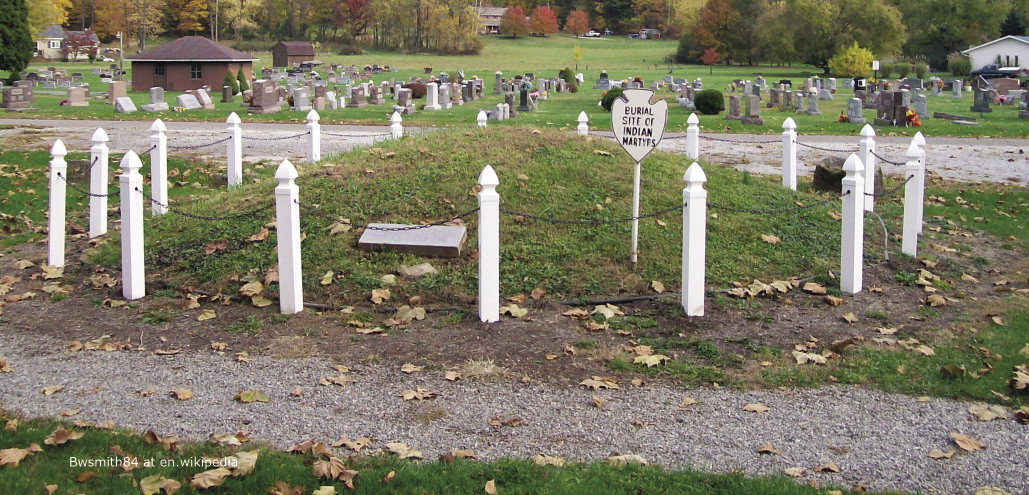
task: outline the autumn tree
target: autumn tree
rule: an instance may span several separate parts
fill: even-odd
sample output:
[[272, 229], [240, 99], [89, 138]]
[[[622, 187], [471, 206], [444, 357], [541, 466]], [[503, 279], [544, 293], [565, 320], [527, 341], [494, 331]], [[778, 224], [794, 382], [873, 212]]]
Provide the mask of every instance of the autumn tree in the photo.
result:
[[177, 31], [196, 33], [204, 30], [204, 21], [208, 19], [208, 6], [206, 0], [170, 0], [168, 4], [168, 14], [173, 22], [174, 27]]
[[731, 30], [736, 26], [739, 18], [738, 12], [732, 8], [731, 0], [709, 0], [700, 11], [698, 20], [689, 34], [695, 44], [715, 50], [728, 64], [730, 48], [728, 41], [732, 36]]
[[579, 10], [575, 10], [570, 12], [565, 23], [564, 30], [567, 33], [573, 34], [577, 37], [587, 33], [590, 29], [588, 16], [585, 11]]
[[702, 62], [709, 67], [709, 74], [713, 74], [713, 66], [718, 63], [719, 59], [719, 55], [717, 51], [712, 48], [707, 48], [704, 52], [703, 56], [701, 58]]
[[871, 72], [874, 55], [868, 50], [860, 47], [856, 41], [851, 45], [846, 47], [842, 47], [828, 62], [829, 67], [834, 74], [847, 77], [866, 76]]
[[91, 29], [84, 31], [72, 31], [66, 32], [66, 37], [62, 47], [62, 53], [67, 61], [76, 61], [80, 55], [86, 55], [91, 62], [95, 59], [97, 52], [97, 44], [93, 40], [94, 33]]
[[547, 6], [542, 5], [536, 7], [530, 15], [530, 21], [531, 31], [538, 34], [547, 35], [558, 33], [558, 23], [555, 13]]
[[507, 8], [501, 20], [500, 29], [500, 33], [516, 38], [520, 34], [524, 35], [529, 33], [529, 23], [521, 7], [517, 6]]
[[223, 24], [225, 28], [233, 33], [233, 36], [237, 44], [241, 42], [244, 33], [251, 33], [257, 31], [258, 27], [256, 19], [262, 5], [256, 0], [219, 0], [220, 5], [219, 22]]
[[67, 11], [72, 7], [71, 0], [27, 0], [28, 14], [28, 23], [31, 37], [35, 39], [37, 35], [52, 24], [63, 25], [68, 19]]
[[888, 55], [898, 52], [904, 40], [904, 28], [899, 10], [883, 0], [792, 0], [793, 14], [790, 23], [794, 33], [794, 39], [811, 39], [819, 42], [797, 43], [797, 52], [800, 59], [806, 63], [823, 69], [826, 75], [830, 72], [828, 61], [842, 47], [857, 41], [867, 44], [866, 48], [879, 55]]
[[[999, 27], [1005, 17], [1001, 13], [1009, 10], [1011, 2], [1003, 0], [894, 0], [893, 4], [897, 6], [904, 20], [908, 20], [907, 37], [902, 49], [905, 53], [924, 55], [932, 66], [942, 68], [947, 65], [947, 56], [951, 53], [995, 39], [999, 33]], [[872, 46], [868, 46], [879, 56], [885, 55]], [[1025, 1], [1019, 3], [1025, 7]]]
[[9, 81], [16, 81], [19, 77], [19, 73], [27, 67], [32, 55], [33, 44], [28, 25], [28, 10], [25, 0], [0, 0], [0, 4], [4, 9], [4, 14], [0, 16], [0, 70], [6, 70], [10, 71]]

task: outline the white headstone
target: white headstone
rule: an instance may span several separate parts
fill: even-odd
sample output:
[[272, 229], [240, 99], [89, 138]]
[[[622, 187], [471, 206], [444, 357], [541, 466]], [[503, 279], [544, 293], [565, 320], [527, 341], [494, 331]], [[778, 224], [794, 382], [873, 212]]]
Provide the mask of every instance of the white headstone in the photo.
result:
[[137, 111], [137, 109], [131, 99], [127, 97], [120, 97], [115, 99], [115, 113], [133, 113]]
[[203, 108], [195, 96], [191, 94], [184, 94], [177, 96], [176, 101], [177, 106], [184, 108], [186, 110], [195, 110]]

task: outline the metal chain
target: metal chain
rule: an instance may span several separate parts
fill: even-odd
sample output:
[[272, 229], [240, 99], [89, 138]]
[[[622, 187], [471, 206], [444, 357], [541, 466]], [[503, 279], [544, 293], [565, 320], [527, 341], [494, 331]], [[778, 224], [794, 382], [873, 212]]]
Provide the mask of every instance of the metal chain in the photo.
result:
[[198, 149], [207, 147], [222, 143], [232, 139], [232, 136], [229, 136], [222, 139], [209, 143], [198, 145], [191, 145], [173, 146], [169, 145], [168, 148], [170, 149], [183, 150], [187, 150]]
[[825, 148], [820, 147], [800, 142], [801, 141], [796, 141], [796, 144], [805, 147], [821, 151], [832, 153], [853, 153], [858, 151], [856, 150], [845, 150]]
[[[269, 210], [275, 206], [274, 202], [262, 207], [236, 214], [221, 216], [208, 216], [189, 213], [176, 209], [172, 209], [169, 204], [165, 204], [155, 199], [151, 198], [151, 203], [166, 209], [170, 212], [189, 218], [208, 221], [219, 221], [240, 219], [254, 216], [259, 213]], [[143, 195], [143, 190], [137, 187], [135, 190]]]
[[101, 156], [96, 156], [90, 164], [87, 169], [87, 172], [91, 172], [92, 169], [96, 164], [100, 157]]
[[90, 197], [103, 198], [114, 196], [116, 193], [99, 194], [95, 193], [91, 193], [90, 191], [81, 189], [59, 172], [55, 174], [60, 178], [64, 180], [67, 186], [80, 193]]
[[310, 134], [310, 131], [306, 131], [302, 133], [289, 136], [281, 137], [271, 137], [267, 138], [255, 137], [243, 136], [242, 138], [243, 140], [258, 141], [274, 141], [294, 139], [300, 137], [305, 136]]
[[878, 197], [885, 197], [894, 194], [906, 185], [910, 181], [916, 176], [912, 175], [905, 180], [901, 183], [893, 188], [879, 193], [863, 193], [867, 196]]
[[[431, 227], [444, 225], [451, 222], [464, 218], [479, 211], [478, 207], [449, 218], [426, 224], [415, 225], [400, 227], [375, 227], [368, 224], [362, 226], [356, 225], [352, 225], [353, 228], [377, 231], [388, 231], [393, 232], [419, 230]], [[317, 217], [334, 221], [339, 221], [340, 217], [332, 216], [321, 212], [319, 209], [302, 204], [298, 201], [295, 201], [301, 208]]]
[[740, 144], [774, 144], [781, 143], [781, 140], [777, 139], [776, 140], [756, 141], [732, 140], [731, 139], [717, 138], [706, 135], [701, 134], [700, 138], [712, 141], [723, 142], [727, 143]]
[[708, 207], [712, 209], [738, 213], [757, 214], [771, 214], [786, 213], [800, 211], [824, 205], [838, 200], [845, 196], [849, 195], [852, 191], [848, 190], [840, 196], [832, 197], [809, 204], [799, 206], [784, 208], [780, 208], [762, 209], [764, 210], [729, 207], [715, 203], [708, 203]]
[[897, 166], [903, 166], [907, 163], [903, 162], [898, 162], [890, 160], [880, 155], [874, 151], [871, 151], [871, 154], [880, 160], [886, 163]]
[[360, 134], [355, 134], [335, 133], [323, 131], [322, 130], [321, 134], [334, 137], [355, 138], [367, 138], [384, 137], [391, 136], [391, 133]]
[[687, 206], [685, 202], [682, 205], [653, 212], [649, 214], [633, 217], [599, 220], [573, 220], [522, 213], [504, 208], [500, 208], [500, 212], [511, 215], [517, 216], [525, 219], [541, 221], [554, 224], [593, 225], [602, 225], [629, 222], [642, 219], [655, 218], [673, 211], [680, 211]]
[[152, 145], [149, 149], [141, 153], [137, 153], [137, 155], [142, 155], [149, 154], [149, 153], [157, 148], [157, 145]]

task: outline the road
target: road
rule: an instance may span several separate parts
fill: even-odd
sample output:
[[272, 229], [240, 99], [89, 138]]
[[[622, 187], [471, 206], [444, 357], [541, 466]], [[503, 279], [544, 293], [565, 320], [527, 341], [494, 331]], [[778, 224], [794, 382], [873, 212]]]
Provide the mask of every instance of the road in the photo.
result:
[[[1029, 156], [1024, 151], [1029, 145], [1024, 139], [934, 137], [927, 139], [927, 171], [946, 180], [965, 182], [993, 182], [1026, 185], [1029, 181]], [[98, 126], [106, 130], [111, 140], [109, 145], [115, 152], [130, 149], [140, 151], [149, 148], [149, 121], [130, 121], [0, 119], [0, 126], [12, 126], [0, 131], [0, 140], [9, 146], [46, 147], [56, 138], [61, 138], [69, 149], [85, 150], [91, 145], [89, 138]], [[700, 151], [702, 159], [758, 174], [780, 174], [781, 148], [778, 135], [720, 134], [701, 133]], [[306, 131], [303, 123], [244, 123], [244, 152], [248, 160], [283, 159], [302, 159], [306, 152], [303, 138], [261, 141], [250, 139], [286, 138]], [[385, 126], [323, 125], [322, 155], [345, 151], [355, 146], [367, 145], [382, 139], [390, 130]], [[167, 122], [169, 146], [192, 146], [213, 142], [225, 137], [226, 124], [206, 122]], [[831, 150], [857, 149], [859, 136], [800, 135], [797, 142]], [[877, 153], [892, 161], [903, 162], [910, 138], [891, 136], [877, 137]], [[809, 176], [817, 163], [828, 157], [845, 155], [802, 146], [798, 148], [799, 175]], [[685, 140], [682, 134], [669, 133], [662, 142], [659, 149], [680, 153], [685, 153]], [[902, 166], [880, 163], [886, 174], [903, 174]], [[222, 144], [193, 151], [199, 153], [222, 154]], [[406, 133], [430, 131], [431, 128], [406, 127]], [[593, 134], [611, 138], [610, 131], [600, 131]]]

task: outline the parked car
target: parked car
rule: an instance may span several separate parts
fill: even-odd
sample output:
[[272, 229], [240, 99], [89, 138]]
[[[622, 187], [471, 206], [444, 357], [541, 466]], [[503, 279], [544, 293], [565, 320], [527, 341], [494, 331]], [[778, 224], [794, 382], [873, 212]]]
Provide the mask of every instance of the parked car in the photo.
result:
[[605, 28], [603, 31], [603, 36], [611, 36], [615, 34], [612, 30]]
[[995, 64], [988, 64], [975, 71], [971, 72], [971, 76], [981, 76], [986, 79], [1010, 77], [1018, 77], [1026, 72], [1018, 67], [1001, 67]]
[[640, 34], [638, 33], [630, 33], [629, 32], [628, 37], [635, 39], [639, 39], [640, 38]]
[[586, 37], [600, 37], [601, 35], [600, 33], [594, 30], [591, 30], [584, 35]]

